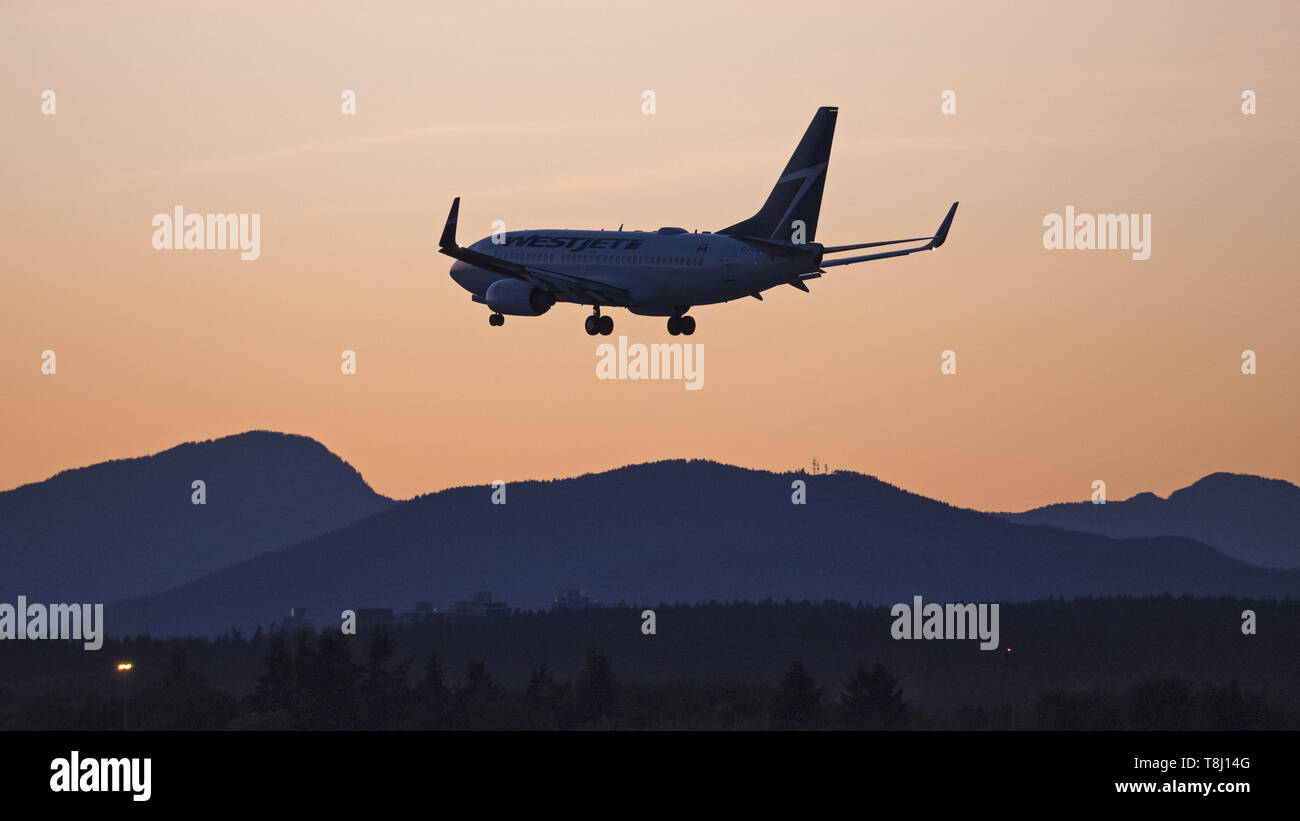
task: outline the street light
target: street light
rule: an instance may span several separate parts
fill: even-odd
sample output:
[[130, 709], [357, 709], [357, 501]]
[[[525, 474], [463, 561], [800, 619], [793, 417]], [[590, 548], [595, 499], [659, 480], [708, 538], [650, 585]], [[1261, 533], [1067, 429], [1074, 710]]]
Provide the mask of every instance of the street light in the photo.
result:
[[132, 662], [127, 661], [123, 661], [118, 663], [116, 670], [121, 674], [122, 681], [123, 731], [127, 731], [127, 687], [129, 679], [128, 674], [133, 670], [134, 666]]

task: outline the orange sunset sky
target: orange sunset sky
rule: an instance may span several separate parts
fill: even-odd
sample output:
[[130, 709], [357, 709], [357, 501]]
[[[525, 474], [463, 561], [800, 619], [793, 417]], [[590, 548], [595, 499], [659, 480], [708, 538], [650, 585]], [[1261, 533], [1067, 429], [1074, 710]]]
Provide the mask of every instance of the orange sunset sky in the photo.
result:
[[[61, 470], [257, 428], [311, 435], [352, 463], [379, 492], [402, 498], [455, 485], [572, 475], [643, 461], [687, 456], [784, 471], [820, 460], [959, 505], [1004, 511], [1089, 496], [1093, 479], [1105, 479], [1110, 498], [1173, 490], [1220, 469], [1300, 481], [1300, 345], [1295, 235], [1300, 224], [1300, 4], [1280, 3], [824, 3], [808, 2], [272, 3], [7, 3], [0, 15], [0, 143], [4, 197], [0, 203], [0, 490], [43, 479]], [[831, 245], [929, 234], [954, 200], [962, 203], [947, 244], [936, 252], [830, 270], [806, 295], [788, 287], [730, 305], [697, 307], [705, 386], [596, 379], [596, 341], [581, 330], [587, 309], [562, 304], [540, 319], [512, 317], [499, 329], [446, 274], [451, 261], [433, 250], [452, 196], [462, 196], [461, 242], [507, 227], [720, 229], [756, 211], [819, 104], [841, 107], [817, 239]], [[180, 204], [188, 211], [261, 214], [261, 259], [243, 262], [236, 251], [154, 251], [151, 218]], [[1070, 205], [1079, 211], [1151, 213], [1152, 253], [1044, 250], [1042, 218]], [[615, 340], [668, 342], [663, 320], [615, 311]], [[356, 350], [358, 374], [340, 374], [342, 350]], [[957, 375], [940, 374], [942, 350], [957, 352]], [[357, 115], [340, 113], [343, 89], [357, 92]], [[1257, 352], [1258, 374], [1241, 374], [1242, 350]], [[57, 375], [41, 374], [42, 350], [57, 352]], [[957, 115], [940, 113], [943, 90], [956, 91]], [[1241, 113], [1244, 89], [1257, 93], [1257, 115]], [[43, 89], [56, 92], [56, 114], [41, 114]], [[657, 113], [641, 114], [641, 93], [655, 91]]]

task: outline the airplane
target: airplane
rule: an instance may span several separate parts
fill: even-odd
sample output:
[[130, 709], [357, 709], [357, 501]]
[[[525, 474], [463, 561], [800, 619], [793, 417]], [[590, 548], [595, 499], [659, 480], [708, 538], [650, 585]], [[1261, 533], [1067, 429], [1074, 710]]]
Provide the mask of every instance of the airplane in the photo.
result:
[[[614, 319], [601, 308], [624, 308], [635, 315], [666, 316], [670, 335], [693, 335], [697, 326], [691, 308], [750, 297], [761, 300], [765, 290], [786, 284], [808, 293], [807, 281], [822, 276], [827, 268], [907, 255], [943, 246], [959, 203], [954, 202], [933, 236], [828, 246], [814, 242], [838, 108], [820, 107], [761, 209], [754, 216], [718, 231], [689, 232], [677, 226], [647, 231], [535, 230], [500, 232], [462, 248], [456, 241], [460, 196], [454, 199], [439, 242], [439, 252], [453, 258], [449, 276], [471, 294], [472, 301], [489, 307], [491, 326], [503, 326], [505, 316], [541, 316], [558, 302], [593, 306], [584, 326], [588, 335], [610, 335]], [[923, 241], [918, 247], [827, 259], [830, 254]]]

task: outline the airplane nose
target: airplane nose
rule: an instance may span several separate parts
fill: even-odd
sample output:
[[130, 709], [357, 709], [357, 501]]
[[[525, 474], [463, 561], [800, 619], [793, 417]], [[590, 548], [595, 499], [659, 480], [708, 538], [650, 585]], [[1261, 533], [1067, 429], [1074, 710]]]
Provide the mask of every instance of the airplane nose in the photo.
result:
[[449, 272], [451, 277], [459, 286], [472, 293], [483, 295], [486, 288], [496, 277], [476, 267], [461, 260], [455, 260], [451, 266]]
[[463, 287], [468, 287], [466, 283], [469, 278], [472, 271], [473, 267], [461, 260], [455, 260], [451, 266], [449, 273], [453, 280]]

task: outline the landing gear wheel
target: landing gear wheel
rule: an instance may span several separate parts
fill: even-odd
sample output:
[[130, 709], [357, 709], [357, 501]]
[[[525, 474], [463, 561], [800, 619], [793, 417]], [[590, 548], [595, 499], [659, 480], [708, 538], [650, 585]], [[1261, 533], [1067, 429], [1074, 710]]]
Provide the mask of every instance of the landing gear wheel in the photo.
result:
[[680, 317], [672, 316], [667, 321], [667, 328], [670, 335], [676, 336], [682, 333], [682, 321]]
[[593, 336], [599, 332], [600, 328], [600, 323], [601, 317], [593, 315], [586, 318], [584, 327], [587, 334]]
[[492, 313], [489, 318], [489, 324], [494, 327], [503, 325], [505, 319], [504, 315], [497, 313]]
[[612, 316], [604, 315], [597, 318], [598, 330], [601, 335], [609, 335], [612, 333], [614, 326], [614, 322]]
[[690, 336], [695, 332], [696, 326], [695, 318], [691, 316], [683, 316], [679, 321], [681, 332], [684, 335]]

